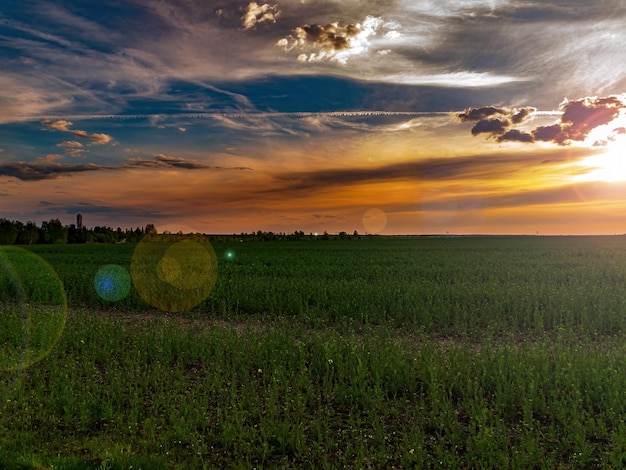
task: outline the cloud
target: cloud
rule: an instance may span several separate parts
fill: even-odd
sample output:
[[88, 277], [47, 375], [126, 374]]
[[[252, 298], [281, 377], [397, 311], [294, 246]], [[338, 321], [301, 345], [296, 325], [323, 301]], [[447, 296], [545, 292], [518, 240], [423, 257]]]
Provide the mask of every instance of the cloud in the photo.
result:
[[62, 204], [64, 205], [53, 204], [61, 210], [68, 214], [73, 214], [78, 213], [94, 215], [104, 215], [116, 218], [132, 218], [141, 220], [147, 218], [159, 218], [163, 217], [163, 214], [157, 211], [143, 208], [116, 206], [107, 205], [103, 203], [99, 204], [82, 202], [71, 205]]
[[466, 110], [462, 112], [457, 115], [461, 121], [479, 121], [487, 118], [494, 115], [508, 115], [511, 113], [509, 110], [502, 108], [498, 108], [491, 106], [485, 106], [487, 107], [475, 108], [471, 108]]
[[0, 164], [0, 176], [5, 176], [14, 177], [23, 181], [34, 181], [48, 179], [53, 179], [62, 175], [107, 169], [109, 167], [93, 164], [64, 164], [54, 163], [55, 157], [46, 161], [48, 157], [44, 157], [43, 159], [37, 162], [28, 163], [22, 162], [11, 162]]
[[[626, 100], [625, 95], [620, 96], [615, 95], [607, 97], [587, 97], [572, 101], [566, 100], [559, 106], [562, 113], [556, 123], [544, 126], [538, 126], [530, 132], [525, 132], [510, 126], [522, 123], [537, 110], [533, 108], [525, 108], [515, 111], [490, 106], [465, 110], [456, 116], [462, 121], [477, 121], [471, 131], [474, 136], [480, 133], [486, 133], [495, 138], [498, 142], [513, 141], [530, 143], [539, 141], [552, 142], [561, 145], [568, 145], [573, 141], [584, 141], [594, 129], [610, 123], [619, 116], [621, 111], [626, 109]], [[618, 128], [613, 130], [613, 134], [619, 134]], [[601, 145], [601, 141], [597, 141], [596, 145]], [[609, 134], [608, 141], [613, 138]]]
[[566, 145], [572, 141], [584, 141], [591, 131], [597, 127], [608, 124], [618, 116], [621, 109], [626, 109], [626, 103], [623, 97], [614, 96], [604, 98], [588, 97], [575, 101], [564, 101], [560, 107], [563, 111], [559, 122], [551, 126], [538, 127], [533, 133], [535, 140], [552, 141], [560, 145]]
[[207, 165], [187, 158], [169, 156], [161, 154], [156, 154], [152, 160], [146, 160], [142, 158], [131, 158], [127, 160], [126, 167], [133, 168], [180, 168], [196, 170], [197, 169], [204, 169], [211, 168]]
[[[211, 170], [253, 170], [248, 167], [232, 167], [212, 166], [193, 160], [179, 157], [156, 154], [153, 159], [132, 158], [127, 160], [123, 165], [101, 165], [92, 163], [86, 164], [63, 164], [55, 162], [65, 157], [58, 154], [53, 154], [38, 158], [33, 162], [9, 162], [0, 164], [0, 176], [14, 177], [23, 181], [34, 181], [54, 178], [65, 175], [90, 171], [110, 170], [115, 171], [130, 169], [156, 169]], [[67, 149], [80, 151], [83, 149]]]
[[[301, 27], [296, 27], [289, 36], [281, 38], [276, 44], [286, 52], [296, 49], [305, 51], [298, 56], [298, 60], [305, 62], [318, 62], [330, 60], [345, 64], [350, 56], [362, 54], [368, 51], [370, 44], [369, 37], [375, 35], [385, 22], [380, 18], [367, 16], [362, 23], [348, 24], [342, 27], [337, 21], [326, 25], [316, 24], [307, 24]], [[398, 34], [393, 36], [387, 36], [387, 40], [399, 37]], [[312, 50], [317, 52], [308, 52]]]
[[277, 194], [285, 198], [289, 194], [304, 194], [311, 191], [320, 191], [324, 188], [357, 185], [375, 182], [377, 183], [412, 180], [419, 181], [456, 181], [488, 180], [494, 178], [505, 178], [509, 175], [517, 174], [530, 166], [540, 167], [552, 164], [557, 165], [564, 161], [589, 156], [589, 149], [570, 150], [560, 149], [544, 150], [531, 153], [526, 152], [508, 153], [503, 152], [486, 155], [470, 154], [447, 159], [434, 158], [385, 164], [381, 166], [326, 169], [284, 173], [276, 176], [278, 183], [271, 189], [263, 192]]
[[63, 159], [64, 157], [63, 155], [55, 154], [50, 154], [44, 157], [40, 157], [35, 160], [36, 163], [44, 163], [49, 164], [53, 163], [57, 160]]
[[529, 117], [531, 113], [535, 111], [535, 108], [522, 108], [516, 113], [512, 116], [511, 121], [512, 123], [517, 124], [521, 123], [522, 122], [528, 117]]
[[224, 169], [247, 170], [251, 170], [251, 168], [245, 167], [229, 167], [211, 166], [194, 160], [181, 157], [170, 156], [162, 154], [155, 154], [154, 159], [150, 160], [139, 158], [130, 158], [125, 165], [126, 168], [172, 168], [193, 170], [214, 169]]
[[[60, 131], [72, 134], [74, 137], [91, 140], [91, 145], [102, 145], [110, 142], [113, 138], [109, 135], [100, 133], [89, 134], [87, 131], [81, 130], [74, 130], [69, 127], [73, 125], [73, 122], [65, 120], [51, 120], [47, 119], [40, 122], [44, 125]], [[65, 142], [61, 144], [68, 144]]]
[[41, 122], [44, 125], [63, 132], [70, 132], [69, 127], [74, 124], [73, 123], [69, 121], [63, 120], [55, 120], [57, 121], [49, 120], [45, 120]]
[[497, 137], [496, 140], [499, 142], [510, 141], [514, 141], [530, 143], [533, 142], [533, 135], [516, 129], [510, 129]]
[[276, 23], [276, 20], [281, 13], [277, 5], [264, 4], [260, 5], [255, 2], [250, 2], [245, 13], [241, 19], [244, 30], [252, 29], [256, 24], [264, 22], [271, 22]]
[[489, 134], [490, 137], [494, 137], [500, 142], [507, 140], [525, 142], [532, 142], [532, 136], [528, 134], [515, 129], [509, 129], [513, 123], [518, 124], [523, 122], [537, 110], [534, 108], [528, 107], [520, 109], [510, 109], [491, 106], [467, 109], [457, 114], [457, 116], [462, 122], [473, 121], [477, 121], [471, 130], [473, 136], [483, 133]]
[[108, 143], [112, 140], [112, 137], [109, 135], [101, 133], [96, 133], [86, 136], [92, 141], [92, 145], [100, 145]]
[[504, 134], [511, 123], [508, 119], [491, 118], [489, 119], [483, 119], [478, 121], [472, 129], [471, 131], [474, 136], [480, 133], [485, 133], [499, 135]]
[[58, 144], [57, 143], [57, 147], [79, 148], [83, 148], [83, 144], [79, 142], [75, 141], [65, 141]]
[[26, 71], [18, 71], [10, 70], [10, 63], [6, 63], [6, 68], [3, 68], [0, 78], [0, 105], [2, 109], [0, 116], [0, 123], [26, 121], [31, 120], [33, 116], [49, 113], [53, 110], [69, 105], [72, 101], [69, 97], [80, 95], [79, 91], [70, 87], [64, 87], [59, 80], [46, 74], [45, 79], [40, 76], [33, 76], [32, 67]]
[[85, 152], [83, 144], [79, 142], [75, 141], [65, 141], [55, 145], [58, 147], [65, 147], [65, 154], [75, 157], [80, 155]]

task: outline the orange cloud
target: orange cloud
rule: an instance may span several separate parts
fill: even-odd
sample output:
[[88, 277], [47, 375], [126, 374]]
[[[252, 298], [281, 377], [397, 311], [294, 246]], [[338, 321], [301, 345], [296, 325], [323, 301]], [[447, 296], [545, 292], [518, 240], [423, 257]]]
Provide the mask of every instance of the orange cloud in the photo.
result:
[[64, 132], [70, 132], [69, 127], [74, 124], [70, 121], [64, 120], [55, 120], [57, 121], [49, 120], [46, 120], [42, 121], [43, 126], [44, 125], [55, 129]]
[[79, 142], [75, 141], [65, 141], [58, 144], [57, 143], [57, 147], [61, 147], [78, 148], [82, 148], [83, 146], [83, 144]]
[[36, 163], [42, 163], [49, 164], [53, 163], [57, 160], [63, 159], [64, 157], [63, 155], [57, 154], [50, 154], [44, 157], [40, 157], [35, 160]]
[[[74, 137], [92, 140], [91, 145], [100, 145], [108, 143], [113, 139], [110, 135], [99, 133], [89, 134], [87, 131], [70, 129], [73, 124], [71, 121], [63, 120], [45, 120], [41, 122], [44, 125], [60, 131], [72, 134]], [[77, 147], [78, 142], [72, 143], [67, 141], [57, 145], [60, 146]]]

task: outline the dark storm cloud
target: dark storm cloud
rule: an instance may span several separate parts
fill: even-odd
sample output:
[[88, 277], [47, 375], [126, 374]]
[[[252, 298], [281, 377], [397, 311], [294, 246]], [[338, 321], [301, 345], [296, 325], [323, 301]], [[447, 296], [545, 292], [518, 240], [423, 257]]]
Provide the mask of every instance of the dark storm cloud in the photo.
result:
[[[476, 120], [478, 121], [472, 129], [472, 134], [486, 133], [500, 142], [513, 141], [532, 143], [538, 141], [551, 142], [561, 145], [567, 145], [573, 141], [584, 141], [591, 131], [596, 128], [610, 123], [626, 108], [626, 102], [624, 96], [610, 96], [601, 98], [593, 97], [587, 97], [577, 100], [564, 102], [560, 107], [562, 114], [557, 122], [551, 125], [537, 127], [529, 133], [511, 127], [512, 124], [520, 124], [534, 112], [534, 108], [524, 108], [515, 112], [500, 108], [488, 107], [469, 109], [457, 115], [461, 121]], [[493, 118], [493, 115], [510, 117], [510, 121], [501, 117]]]

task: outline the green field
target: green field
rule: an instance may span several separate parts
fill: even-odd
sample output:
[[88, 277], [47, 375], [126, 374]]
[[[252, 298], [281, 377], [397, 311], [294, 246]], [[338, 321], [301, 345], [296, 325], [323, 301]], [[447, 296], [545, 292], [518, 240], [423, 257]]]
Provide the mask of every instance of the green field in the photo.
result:
[[[409, 239], [383, 239], [227, 243], [214, 240], [209, 259], [194, 245], [193, 250], [151, 246], [144, 258], [132, 260], [138, 245], [46, 245], [0, 249], [0, 387], [0, 468], [182, 468], [624, 468], [626, 461], [626, 237], [417, 237]], [[100, 298], [94, 280], [105, 265], [133, 275], [132, 286], [101, 284], [117, 301]], [[204, 267], [216, 260], [217, 271]]]

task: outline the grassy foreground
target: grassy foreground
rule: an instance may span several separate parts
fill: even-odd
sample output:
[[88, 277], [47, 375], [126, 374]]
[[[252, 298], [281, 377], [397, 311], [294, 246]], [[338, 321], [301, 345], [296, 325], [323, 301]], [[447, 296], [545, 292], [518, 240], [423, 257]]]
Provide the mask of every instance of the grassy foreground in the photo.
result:
[[[70, 302], [64, 330], [46, 357], [24, 369], [1, 365], [0, 467], [5, 468], [465, 468], [623, 468], [626, 464], [626, 387], [624, 318], [626, 269], [621, 238], [590, 239], [453, 239], [275, 244], [213, 245], [220, 259], [220, 273], [210, 298], [189, 313], [166, 314], [142, 304], [135, 291], [119, 302], [103, 302], [93, 295], [92, 277], [99, 265], [115, 262], [129, 265], [129, 247], [91, 247], [103, 252], [70, 271], [62, 261], [76, 255], [72, 247], [35, 247], [60, 275]], [[1, 321], [15, 321], [9, 313], [12, 304], [3, 303]], [[227, 261], [222, 253], [237, 249], [237, 261]]]

